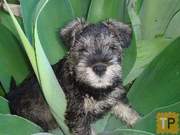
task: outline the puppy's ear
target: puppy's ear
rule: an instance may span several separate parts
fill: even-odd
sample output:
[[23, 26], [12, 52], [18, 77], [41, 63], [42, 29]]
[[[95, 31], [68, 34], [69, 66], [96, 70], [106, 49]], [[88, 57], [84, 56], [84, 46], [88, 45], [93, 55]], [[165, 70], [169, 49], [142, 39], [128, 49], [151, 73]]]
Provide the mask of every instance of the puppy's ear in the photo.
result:
[[88, 25], [83, 18], [77, 18], [71, 22], [67, 25], [60, 31], [60, 35], [63, 41], [67, 46], [69, 48], [74, 44], [75, 38], [76, 33], [83, 31], [81, 30], [83, 29]]
[[120, 22], [113, 20], [108, 20], [104, 22], [103, 22], [118, 38], [121, 43], [122, 48], [126, 48], [129, 47], [131, 40], [132, 31], [130, 27], [128, 25], [121, 22]]

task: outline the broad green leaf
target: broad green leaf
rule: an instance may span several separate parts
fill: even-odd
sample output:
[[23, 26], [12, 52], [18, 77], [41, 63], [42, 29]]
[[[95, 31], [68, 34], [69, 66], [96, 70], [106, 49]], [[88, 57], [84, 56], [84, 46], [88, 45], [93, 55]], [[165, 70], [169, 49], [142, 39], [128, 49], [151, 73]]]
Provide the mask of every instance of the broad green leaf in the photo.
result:
[[138, 43], [137, 50], [137, 54], [135, 60], [135, 62], [127, 76], [124, 79], [124, 85], [126, 85], [130, 82], [137, 78], [146, 68], [149, 63], [165, 49], [169, 44], [172, 40], [163, 38], [154, 38], [156, 39], [148, 40], [140, 40]]
[[139, 17], [136, 12], [138, 12], [140, 10], [143, 0], [139, 0], [131, 1], [131, 0], [127, 3], [128, 7], [127, 5], [129, 16], [131, 21], [133, 32], [134, 32], [132, 37], [131, 46], [127, 49], [124, 50], [124, 54], [123, 67], [123, 82], [131, 70], [136, 60], [137, 50], [138, 41], [141, 39], [141, 32], [140, 27], [141, 25]]
[[23, 46], [30, 61], [32, 65], [34, 71], [36, 75], [38, 80], [39, 80], [38, 72], [37, 69], [36, 60], [34, 48], [32, 47], [30, 43], [26, 37], [26, 36], [21, 28], [21, 27], [13, 14], [6, 1], [7, 0], [4, 0], [6, 6], [11, 16], [13, 22], [18, 33], [20, 39], [23, 44]]
[[179, 38], [173, 42], [159, 55], [155, 58], [135, 82], [129, 92], [128, 97], [130, 101], [133, 106], [138, 112], [142, 114], [146, 114], [150, 112], [155, 108], [175, 103], [176, 102], [180, 101], [180, 84], [180, 57], [179, 53], [180, 47], [180, 38]]
[[4, 90], [1, 85], [1, 82], [0, 85], [0, 96], [4, 97], [5, 95]]
[[137, 1], [136, 6], [136, 12], [139, 13], [142, 7], [142, 5], [144, 1], [145, 0], [137, 0], [136, 3]]
[[[35, 36], [34, 35], [35, 43], [35, 50], [37, 62], [39, 78], [43, 93], [50, 107], [51, 111], [64, 132], [64, 133], [68, 134], [68, 129], [65, 124], [64, 121], [64, 115], [66, 108], [66, 101], [65, 96], [62, 89], [59, 84], [58, 80], [57, 80], [55, 75], [51, 67], [41, 45], [41, 41], [40, 43], [37, 27], [38, 20], [39, 18], [41, 13], [46, 5], [49, 1], [47, 0], [41, 3], [41, 7], [37, 16], [35, 20], [35, 28], [34, 32]], [[53, 98], [54, 100], [51, 99]], [[47, 66], [44, 66], [45, 65]]]
[[91, 0], [91, 3], [89, 9], [87, 20], [90, 22], [96, 23], [97, 22], [105, 20], [109, 18], [115, 19], [123, 21], [125, 21], [127, 17], [126, 7], [125, 0]]
[[8, 101], [2, 97], [0, 95], [0, 114], [9, 114], [10, 113], [9, 104], [8, 106]]
[[135, 38], [133, 35], [131, 43], [129, 48], [122, 50], [124, 51], [123, 54], [123, 58], [124, 56], [122, 63], [123, 61], [122, 65], [123, 71], [123, 82], [127, 76], [132, 68], [135, 62], [137, 53], [136, 44]]
[[86, 18], [88, 11], [91, 0], [69, 0], [69, 1], [71, 4], [74, 14], [74, 16], [78, 17], [82, 17]]
[[[71, 12], [73, 11], [72, 7], [68, 1], [69, 0], [50, 0], [46, 5], [40, 15], [38, 19], [37, 25], [37, 29], [40, 41], [47, 56], [51, 64], [53, 64], [59, 61], [59, 59], [63, 57], [66, 51], [66, 50], [61, 40], [60, 39], [59, 32], [62, 27], [74, 18], [74, 14]], [[35, 16], [37, 17], [37, 13], [39, 12], [36, 12]], [[38, 11], [39, 7], [37, 7], [37, 9]]]
[[33, 31], [33, 26], [34, 28], [33, 24], [34, 20], [33, 18], [34, 16], [34, 12], [38, 3], [40, 0], [20, 0], [21, 10], [21, 12], [23, 20], [25, 32], [30, 42], [32, 43], [32, 39], [33, 35], [32, 37]]
[[[10, 89], [11, 75], [6, 71], [4, 69], [0, 71], [0, 82], [3, 87], [6, 93], [8, 93], [9, 90]], [[0, 65], [1, 66], [1, 65]], [[1, 67], [0, 68], [1, 68]]]
[[18, 45], [20, 44], [14, 36], [4, 25], [0, 25], [0, 35], [1, 33], [0, 40], [0, 80], [6, 91], [10, 90], [9, 89], [9, 83], [12, 76], [16, 81], [18, 84], [24, 80], [29, 71], [28, 66], [25, 55], [24, 56], [23, 49]]
[[[18, 34], [15, 27], [14, 27], [13, 23], [9, 14], [4, 11], [0, 10], [0, 24], [4, 25], [8, 30], [14, 34], [14, 37], [15, 35], [18, 40], [18, 37], [19, 39]], [[21, 25], [22, 21], [21, 23], [22, 20], [18, 17], [16, 17], [16, 18]]]
[[104, 127], [104, 131], [112, 131], [116, 129], [125, 129], [129, 127], [125, 124], [125, 123], [121, 121], [122, 120], [118, 118], [112, 114], [110, 115], [112, 116], [110, 116], [105, 128]]
[[137, 44], [138, 42], [138, 41], [142, 39], [141, 30], [141, 22], [139, 17], [137, 13], [137, 8], [140, 8], [136, 6], [140, 5], [141, 1], [139, 0], [130, 0], [128, 4], [128, 12], [131, 22], [134, 34], [134, 36], [136, 40]]
[[106, 126], [111, 116], [111, 114], [107, 114], [104, 118], [97, 121], [96, 123], [92, 124], [93, 129], [95, 129], [96, 133], [100, 133], [105, 131]]
[[[127, 70], [130, 72], [127, 75], [127, 71], [124, 76], [124, 83], [125, 85], [129, 83], [138, 77], [150, 62], [157, 56], [158, 56], [165, 47], [165, 45], [162, 45], [162, 46], [158, 43], [159, 44], [158, 48], [162, 48], [156, 50], [155, 44], [153, 44], [149, 43], [152, 41], [154, 42], [158, 41], [159, 37], [166, 38], [170, 39], [174, 39], [179, 36], [179, 32], [177, 28], [179, 25], [179, 16], [178, 12], [180, 9], [180, 1], [176, 0], [173, 1], [169, 0], [166, 1], [162, 0], [143, 1], [141, 0], [130, 0], [128, 7], [128, 10], [132, 25], [134, 33], [136, 39], [137, 51], [137, 56], [133, 66], [131, 70]], [[147, 48], [151, 48], [151, 52], [143, 49], [145, 47], [147, 50]], [[160, 8], [162, 4], [164, 5], [161, 10], [158, 9]], [[147, 45], [141, 42], [149, 42]], [[143, 44], [144, 44], [144, 46], [140, 46]], [[127, 54], [127, 56], [129, 55], [131, 54]], [[126, 67], [129, 65], [125, 66]]]
[[40, 132], [43, 130], [40, 127], [33, 123], [25, 119], [18, 116], [6, 114], [0, 114], [0, 134], [3, 135], [31, 135], [31, 134]]
[[[6, 2], [5, 0], [5, 3], [11, 16], [14, 23], [17, 29], [19, 35], [23, 43], [24, 47], [32, 65], [39, 82], [42, 88], [51, 110], [54, 116], [64, 132], [65, 133], [68, 135], [68, 130], [66, 126], [63, 122], [64, 118], [64, 114], [66, 106], [66, 102], [64, 94], [56, 78], [50, 65], [42, 48], [39, 40], [39, 36], [37, 32], [37, 21], [41, 12], [46, 5], [48, 1], [49, 0], [47, 0], [40, 3], [42, 7], [40, 8], [36, 18], [35, 19], [35, 51], [34, 49], [31, 45], [17, 22], [17, 21], [13, 15]], [[51, 100], [52, 98], [52, 97], [56, 100]], [[61, 106], [58, 105], [61, 104]], [[47, 66], [42, 66], [45, 65]]]
[[[155, 109], [154, 111], [145, 116], [140, 120], [136, 124], [134, 128], [139, 130], [143, 130], [149, 132], [155, 133], [156, 135], [157, 121], [157, 114], [163, 112], [161, 113], [166, 112], [170, 112], [179, 113], [180, 111], [180, 102], [177, 102], [177, 103], [167, 106]], [[179, 124], [180, 126], [180, 122], [179, 120]]]
[[171, 21], [168, 26], [168, 28], [167, 28], [165, 33], [165, 37], [170, 38], [175, 38], [180, 36], [180, 31], [179, 26], [180, 28], [180, 22], [179, 24], [180, 20], [180, 11], [176, 13], [171, 20]]
[[[142, 35], [143, 39], [151, 39], [155, 37], [164, 35], [164, 33], [168, 27], [169, 24], [172, 19], [177, 12], [178, 11], [180, 10], [180, 1], [178, 0], [149, 0], [144, 0], [142, 7], [139, 14], [140, 16], [141, 21], [141, 25]], [[179, 23], [176, 24], [178, 25], [177, 28], [180, 24]]]
[[109, 114], [104, 117], [104, 118], [99, 120], [94, 124], [92, 126], [94, 130], [95, 128], [96, 133], [110, 132], [115, 130], [116, 129], [120, 129], [118, 128], [125, 129], [127, 128], [125, 124], [121, 122], [121, 120], [116, 117], [112, 114], [109, 113]]
[[112, 132], [105, 132], [98, 135], [156, 135], [152, 133], [139, 130], [129, 129], [118, 129]]
[[[34, 35], [35, 41], [35, 51], [34, 49], [31, 45], [26, 37], [23, 32], [12, 13], [5, 0], [5, 3], [11, 16], [14, 23], [17, 29], [19, 35], [22, 41], [27, 54], [29, 58], [36, 75], [44, 93], [46, 99], [54, 116], [61, 127], [64, 133], [69, 134], [68, 131], [68, 129], [64, 123], [64, 114], [66, 107], [66, 100], [63, 92], [59, 84], [51, 67], [43, 50], [40, 43], [39, 36], [37, 32], [37, 23], [39, 16], [41, 12], [48, 2], [48, 0], [44, 1], [41, 2], [43, 3], [39, 3], [41, 6], [41, 8], [40, 8], [36, 18], [35, 19], [35, 37]], [[61, 106], [58, 105], [62, 104], [61, 105]], [[51, 99], [53, 98], [54, 100]]]
[[[32, 42], [33, 25], [34, 21], [33, 16], [34, 18], [34, 13], [36, 9], [36, 8], [40, 8], [38, 7], [36, 7], [38, 3], [41, 0], [30, 0], [28, 1], [24, 0], [20, 0], [21, 6], [22, 15], [23, 17], [25, 30], [28, 37], [31, 42]], [[66, 1], [69, 6], [63, 8], [68, 8], [65, 10], [70, 10], [68, 11], [73, 13], [71, 14], [74, 16], [82, 17], [86, 18], [87, 10], [88, 12], [88, 7], [90, 3], [90, 0], [85, 0], [87, 1], [81, 0], [66, 0]], [[58, 16], [58, 18], [60, 18], [59, 13], [57, 14], [59, 15], [54, 14], [56, 15], [54, 16]], [[61, 22], [62, 17], [61, 19], [59, 19], [58, 23], [59, 23], [60, 20]], [[57, 13], [58, 11], [59, 12], [59, 7], [58, 9], [57, 7]], [[52, 11], [47, 11], [50, 12]], [[62, 0], [61, 2], [63, 2]]]

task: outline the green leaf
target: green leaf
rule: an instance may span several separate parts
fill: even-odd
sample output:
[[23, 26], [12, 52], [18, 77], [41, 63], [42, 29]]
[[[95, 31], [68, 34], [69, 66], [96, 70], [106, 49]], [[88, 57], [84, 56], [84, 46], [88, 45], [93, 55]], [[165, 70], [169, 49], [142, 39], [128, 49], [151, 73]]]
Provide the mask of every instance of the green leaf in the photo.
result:
[[138, 130], [128, 129], [118, 129], [112, 132], [106, 132], [98, 135], [156, 135], [148, 132]]
[[[51, 64], [53, 64], [59, 61], [64, 55], [66, 51], [66, 50], [61, 40], [60, 39], [59, 34], [60, 28], [64, 27], [64, 25], [74, 18], [73, 10], [69, 1], [67, 0], [50, 0], [46, 5], [40, 15], [37, 22], [37, 29], [40, 41], [43, 46], [43, 48]], [[37, 13], [38, 13], [37, 10], [35, 16], [37, 17]], [[38, 11], [39, 7], [37, 7], [37, 9]]]
[[95, 128], [96, 133], [100, 133], [114, 131], [116, 129], [121, 128], [125, 129], [127, 128], [125, 124], [124, 126], [124, 123], [120, 122], [122, 121], [116, 117], [112, 114], [109, 113], [109, 114], [104, 117], [104, 118], [99, 120], [94, 124], [92, 126], [94, 130]]
[[[41, 7], [40, 8], [35, 19], [35, 37], [34, 35], [35, 41], [35, 51], [34, 49], [29, 42], [18, 23], [11, 11], [6, 2], [6, 0], [4, 0], [9, 12], [16, 27], [21, 40], [24, 46], [26, 52], [34, 70], [38, 80], [41, 86], [44, 93], [46, 99], [49, 105], [52, 112], [58, 123], [61, 127], [64, 133], [68, 135], [68, 129], [64, 123], [64, 114], [66, 107], [66, 100], [63, 92], [59, 84], [51, 67], [43, 50], [40, 42], [38, 33], [37, 32], [37, 22], [40, 14], [43, 9], [46, 5], [48, 1], [49, 0], [43, 1], [40, 2], [42, 3], [39, 3]], [[61, 107], [58, 106], [61, 104]], [[53, 98], [54, 100], [51, 99]]]
[[96, 23], [97, 22], [108, 19], [109, 18], [115, 19], [123, 21], [125, 21], [127, 17], [126, 7], [125, 2], [127, 1], [123, 0], [91, 0], [91, 3], [89, 9], [87, 20], [90, 22]]
[[12, 76], [15, 80], [16, 80], [18, 84], [24, 80], [27, 75], [29, 71], [26, 59], [22, 49], [19, 45], [20, 44], [14, 36], [4, 25], [0, 25], [0, 35], [1, 33], [0, 40], [0, 80], [6, 91], [7, 93], [9, 89], [9, 83]]
[[25, 32], [30, 42], [32, 43], [32, 39], [33, 35], [32, 37], [33, 31], [33, 26], [34, 28], [33, 24], [34, 20], [33, 18], [34, 16], [34, 12], [38, 3], [40, 0], [20, 0], [21, 10], [23, 21]]
[[[141, 22], [142, 38], [145, 39], [151, 39], [158, 36], [164, 35], [165, 32], [168, 27], [169, 24], [172, 19], [177, 12], [178, 11], [180, 10], [180, 1], [178, 0], [173, 0], [173, 3], [172, 0], [165, 0], [167, 1], [161, 0], [150, 0], [152, 1], [145, 0], [142, 5], [142, 7], [139, 14], [140, 16]], [[179, 25], [175, 27], [177, 28], [180, 24], [178, 23], [175, 24]]]
[[142, 5], [144, 1], [145, 0], [140, 0], [136, 1], [136, 12], [139, 13], [142, 7]]
[[130, 47], [128, 49], [124, 49], [124, 53], [123, 68], [123, 82], [126, 86], [127, 83], [126, 78], [133, 67], [136, 61], [137, 49], [138, 42], [141, 38], [141, 29], [140, 31], [141, 24], [139, 16], [137, 14], [138, 11], [140, 10], [143, 0], [140, 0], [136, 1], [138, 0], [132, 1], [132, 0], [128, 2], [130, 3], [127, 3], [128, 7], [127, 5], [129, 15], [131, 22], [133, 30], [133, 35]]
[[89, 6], [91, 2], [91, 0], [69, 0], [69, 1], [71, 4], [74, 14], [74, 16], [78, 17], [82, 17], [86, 18], [88, 12]]
[[118, 118], [112, 114], [111, 116], [110, 116], [105, 128], [104, 127], [104, 131], [112, 131], [116, 129], [124, 129], [128, 128], [126, 124], [124, 123]]
[[168, 28], [167, 28], [165, 33], [165, 37], [170, 38], [175, 38], [180, 36], [180, 29], [178, 29], [180, 26], [180, 22], [179, 24], [180, 20], [180, 11], [176, 13], [171, 20], [171, 21], [168, 26]]
[[8, 101], [2, 97], [0, 95], [0, 114], [9, 114], [10, 113], [9, 104], [8, 106]]
[[40, 127], [33, 123], [25, 119], [14, 115], [4, 114], [0, 114], [0, 134], [5, 135], [31, 135], [31, 134], [40, 132], [43, 130]]
[[[4, 92], [8, 93], [8, 92], [10, 88], [11, 77], [8, 72], [5, 72], [5, 70], [1, 70], [0, 73], [0, 80], [1, 84], [3, 87], [5, 91]], [[1, 66], [1, 65], [0, 64], [0, 66]]]
[[[124, 79], [124, 85], [126, 85], [130, 82], [137, 78], [146, 68], [148, 64], [164, 50], [169, 44], [172, 40], [163, 38], [154, 38], [156, 39], [148, 40], [141, 40], [138, 42], [137, 51], [137, 55], [135, 57], [135, 62], [127, 76]], [[128, 63], [127, 66], [129, 66]], [[128, 61], [130, 61], [129, 59]], [[132, 57], [131, 58], [132, 60]]]
[[[166, 112], [172, 112], [176, 113], [174, 112], [179, 113], [180, 111], [180, 102], [177, 102], [177, 103], [167, 106], [155, 109], [154, 111], [145, 116], [140, 120], [136, 124], [134, 128], [139, 130], [143, 130], [149, 132], [155, 133], [156, 135], [157, 121], [157, 113]], [[179, 123], [180, 125], [180, 120]]]
[[[9, 14], [4, 11], [0, 10], [0, 24], [4, 25], [9, 31], [13, 33], [16, 38], [19, 39], [18, 34], [15, 27], [14, 26], [13, 21], [12, 23], [11, 18]], [[16, 18], [21, 25], [22, 21], [21, 23], [22, 20], [18, 17], [16, 17]]]
[[141, 30], [141, 21], [137, 13], [137, 9], [140, 8], [137, 6], [141, 4], [140, 3], [143, 1], [139, 0], [130, 0], [128, 4], [128, 12], [131, 22], [134, 33], [134, 37], [135, 37], [137, 44], [138, 42], [138, 41], [142, 39]]
[[[37, 27], [38, 21], [39, 18], [41, 13], [48, 2], [48, 0], [44, 1], [45, 2], [40, 3], [41, 7], [39, 10], [39, 12], [35, 20], [35, 28], [34, 32], [35, 36], [34, 35], [35, 43], [35, 50], [37, 62], [38, 69], [38, 73], [41, 87], [42, 87], [43, 93], [50, 107], [51, 111], [64, 132], [64, 133], [69, 134], [68, 132], [68, 128], [66, 126], [64, 122], [64, 115], [66, 108], [66, 101], [65, 96], [62, 89], [59, 84], [58, 80], [57, 80], [55, 75], [42, 48], [38, 33]], [[58, 106], [61, 104], [61, 107]], [[51, 99], [53, 98], [54, 100]], [[44, 66], [45, 65], [47, 66]]]
[[155, 58], [140, 76], [135, 82], [130, 90], [128, 96], [131, 103], [136, 109], [136, 110], [142, 114], [146, 114], [150, 112], [155, 108], [175, 103], [176, 102], [180, 101], [180, 90], [179, 92], [180, 86], [180, 57], [179, 53], [180, 45], [179, 47], [180, 42], [180, 38], [178, 38], [178, 39], [171, 43], [160, 55]]
[[123, 58], [124, 56], [122, 63], [123, 61], [122, 65], [123, 71], [123, 77], [122, 75], [123, 79], [123, 83], [125, 80], [125, 79], [129, 73], [133, 66], [135, 62], [137, 53], [136, 44], [135, 38], [133, 34], [133, 37], [129, 48], [122, 50], [124, 51], [123, 54]]
[[111, 116], [111, 114], [107, 114], [104, 118], [97, 121], [95, 122], [97, 123], [92, 124], [93, 129], [95, 129], [96, 133], [100, 133], [105, 131], [106, 127], [107, 124]]
[[5, 95], [4, 90], [1, 85], [1, 82], [0, 85], [0, 96], [4, 97]]
[[[39, 8], [37, 7], [36, 7], [38, 3], [41, 0], [28, 0], [30, 1], [24, 0], [20, 0], [22, 16], [23, 16], [24, 25], [26, 33], [27, 36], [30, 41], [32, 42], [33, 25], [34, 23], [34, 15], [36, 8]], [[63, 8], [68, 8], [65, 10], [68, 10], [73, 13], [72, 14], [71, 17], [72, 15], [75, 16], [82, 17], [86, 18], [87, 10], [88, 12], [88, 7], [90, 3], [90, 0], [85, 0], [87, 1], [81, 0], [66, 0], [69, 5], [69, 6]], [[59, 12], [58, 15], [56, 13], [55, 16], [59, 16], [58, 17], [60, 22], [62, 20], [61, 15], [60, 17]], [[58, 8], [57, 13], [59, 9], [58, 7], [57, 10]], [[50, 9], [53, 10], [55, 9]], [[52, 11], [47, 11], [50, 12]], [[57, 17], [52, 17], [55, 18]], [[61, 2], [63, 2], [62, 0]], [[57, 23], [59, 23], [58, 21]]]
[[[159, 43], [157, 43], [160, 37], [165, 39], [165, 41], [170, 42], [168, 39], [174, 39], [179, 36], [179, 29], [176, 28], [180, 25], [179, 22], [180, 17], [179, 16], [180, 5], [180, 1], [176, 0], [172, 1], [171, 0], [167, 0], [166, 2], [163, 0], [141, 1], [143, 0], [130, 0], [129, 4], [128, 5], [128, 11], [131, 21], [134, 33], [136, 40], [137, 50], [137, 54], [136, 59], [133, 66], [131, 65], [131, 66], [125, 65], [125, 67], [130, 67], [125, 71], [124, 78], [124, 85], [126, 85], [138, 77], [150, 62], [157, 56], [161, 53], [161, 51], [167, 46], [163, 45], [161, 46]], [[157, 48], [159, 48], [160, 49], [156, 49], [155, 44], [156, 44], [159, 44]], [[160, 8], [162, 4], [164, 5], [161, 10], [158, 9]], [[127, 60], [131, 61], [132, 65], [133, 58], [130, 59]], [[147, 42], [147, 45], [144, 43], [141, 42]], [[153, 44], [149, 42], [156, 42]], [[147, 50], [149, 47], [151, 51]], [[128, 57], [131, 54], [127, 54]], [[127, 61], [125, 64], [128, 63]]]
[[27, 38], [26, 37], [17, 20], [13, 14], [6, 1], [7, 0], [4, 0], [6, 6], [11, 16], [13, 22], [18, 33], [20, 39], [23, 44], [23, 46], [30, 61], [32, 65], [34, 71], [37, 76], [37, 77], [39, 81], [37, 69], [36, 60], [34, 49], [31, 45]]

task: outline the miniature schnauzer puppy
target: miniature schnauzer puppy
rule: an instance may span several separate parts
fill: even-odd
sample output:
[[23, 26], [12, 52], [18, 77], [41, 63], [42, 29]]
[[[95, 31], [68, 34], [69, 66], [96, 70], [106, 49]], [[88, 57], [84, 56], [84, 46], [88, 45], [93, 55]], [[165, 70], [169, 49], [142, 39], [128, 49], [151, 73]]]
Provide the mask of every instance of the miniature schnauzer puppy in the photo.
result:
[[[138, 120], [139, 116], [137, 112], [131, 108], [127, 101], [126, 92], [122, 85], [122, 55], [123, 49], [129, 45], [131, 38], [131, 30], [128, 25], [115, 21], [110, 20], [96, 24], [89, 24], [82, 19], [77, 18], [60, 31], [60, 36], [69, 49], [69, 53], [58, 63], [53, 68], [66, 96], [67, 102], [67, 108], [65, 116], [66, 120], [65, 121], [73, 135], [91, 135], [95, 133], [91, 128], [90, 124], [103, 117], [107, 112], [111, 111], [124, 122], [131, 126]], [[46, 103], [41, 93], [39, 85], [34, 75], [25, 80], [21, 85], [13, 88], [10, 92], [7, 97], [9, 100], [10, 106], [12, 113], [22, 116], [38, 124], [46, 130], [52, 129], [57, 127], [57, 124], [55, 120], [52, 116]]]

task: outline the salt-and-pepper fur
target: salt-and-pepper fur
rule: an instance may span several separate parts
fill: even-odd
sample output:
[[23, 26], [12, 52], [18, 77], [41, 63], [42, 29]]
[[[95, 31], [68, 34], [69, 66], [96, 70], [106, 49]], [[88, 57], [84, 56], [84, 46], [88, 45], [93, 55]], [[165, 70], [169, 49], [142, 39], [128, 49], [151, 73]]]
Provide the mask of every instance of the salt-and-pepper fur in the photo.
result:
[[[96, 24], [89, 24], [82, 19], [78, 18], [71, 22], [63, 29], [62, 29], [60, 34], [62, 39], [69, 49], [69, 53], [58, 63], [53, 68], [58, 79], [64, 91], [67, 100], [66, 121], [65, 121], [73, 135], [91, 135], [96, 134], [92, 130], [90, 124], [103, 117], [107, 112], [111, 111], [118, 117], [129, 125], [133, 125], [137, 120], [139, 116], [137, 112], [132, 109], [128, 104], [128, 101], [126, 97], [126, 92], [122, 85], [122, 54], [123, 48], [128, 47], [131, 37], [131, 30], [128, 25], [126, 25], [120, 22], [110, 20]], [[50, 113], [49, 109], [40, 91], [40, 87], [34, 75], [25, 80], [20, 86], [12, 88], [11, 92], [6, 96], [9, 100], [10, 106], [12, 113], [22, 116], [38, 124], [46, 130], [52, 129], [58, 127], [54, 119]], [[59, 107], [61, 107], [60, 103]]]

